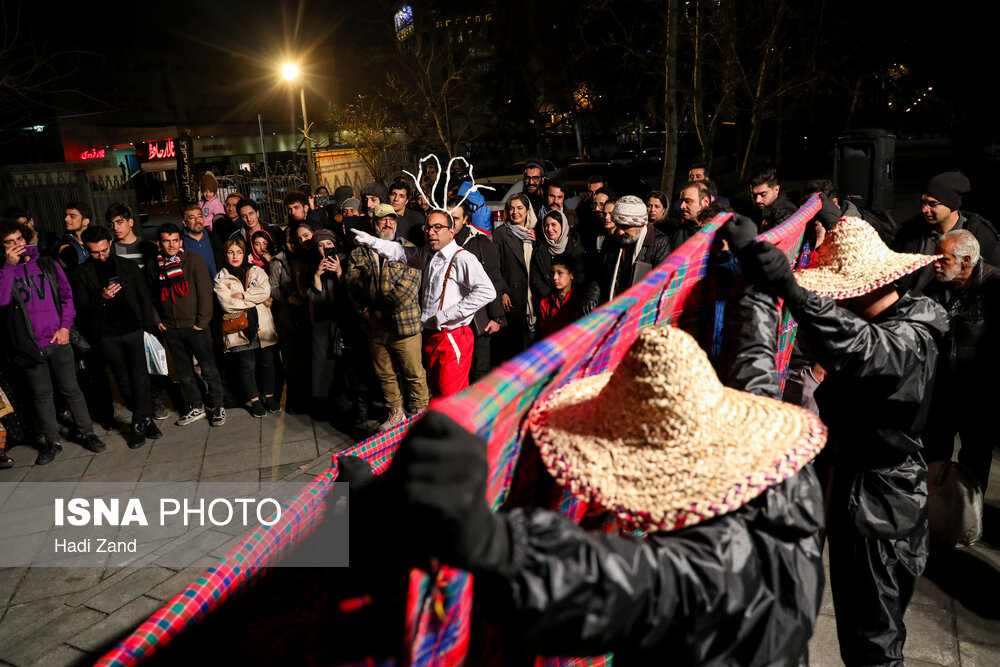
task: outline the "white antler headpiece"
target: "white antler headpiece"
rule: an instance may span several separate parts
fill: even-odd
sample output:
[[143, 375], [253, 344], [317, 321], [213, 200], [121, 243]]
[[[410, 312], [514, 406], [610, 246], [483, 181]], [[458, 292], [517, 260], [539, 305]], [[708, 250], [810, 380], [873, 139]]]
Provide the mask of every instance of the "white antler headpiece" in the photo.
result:
[[[435, 210], [439, 210], [446, 213], [451, 217], [449, 211], [446, 207], [447, 203], [447, 194], [449, 189], [453, 164], [460, 160], [468, 168], [470, 187], [455, 208], [465, 202], [469, 195], [478, 190], [496, 190], [492, 186], [476, 185], [473, 174], [473, 165], [467, 161], [464, 157], [458, 156], [451, 158], [448, 163], [444, 192], [444, 200], [439, 203], [434, 198], [440, 180], [441, 166], [440, 161], [436, 154], [432, 153], [419, 160], [417, 176], [406, 170], [402, 172], [414, 179], [418, 191], [431, 206]], [[436, 163], [437, 171], [430, 196], [423, 191], [421, 184], [423, 173], [424, 163], [432, 160]]]

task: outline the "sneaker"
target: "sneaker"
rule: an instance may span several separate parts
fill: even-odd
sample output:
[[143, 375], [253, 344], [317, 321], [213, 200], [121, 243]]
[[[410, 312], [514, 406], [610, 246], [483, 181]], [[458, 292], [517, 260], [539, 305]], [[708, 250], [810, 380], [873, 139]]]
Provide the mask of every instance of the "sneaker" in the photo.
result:
[[60, 444], [45, 440], [40, 450], [35, 462], [36, 465], [45, 465], [51, 463], [58, 454], [62, 452], [62, 448]]
[[206, 413], [203, 407], [191, 407], [181, 414], [179, 419], [174, 424], [184, 426], [199, 420], [206, 418]]
[[263, 399], [264, 406], [268, 413], [278, 413], [281, 409], [280, 405], [276, 399], [272, 396], [268, 396]]
[[153, 439], [159, 439], [163, 437], [162, 433], [155, 423], [153, 419], [154, 418], [146, 417], [143, 423], [145, 437]]
[[162, 404], [155, 404], [153, 407], [153, 419], [158, 420], [166, 420], [169, 416], [167, 411]]
[[402, 407], [391, 408], [388, 418], [379, 427], [379, 431], [385, 431], [395, 427], [405, 421], [406, 417]]
[[95, 453], [100, 453], [106, 451], [106, 445], [95, 433], [91, 433], [83, 435], [82, 445], [88, 450]]
[[[262, 400], [252, 401], [250, 410], [252, 415], [257, 418], [261, 418], [266, 417], [267, 411]], [[214, 421], [214, 415], [213, 417], [213, 423]], [[224, 422], [224, 416], [223, 418], [223, 424]]]
[[225, 408], [221, 406], [216, 408], [210, 408], [211, 416], [211, 426], [215, 427], [219, 427], [225, 424], [227, 417]]
[[8, 456], [4, 451], [0, 450], [0, 469], [6, 469], [14, 467], [14, 460]]

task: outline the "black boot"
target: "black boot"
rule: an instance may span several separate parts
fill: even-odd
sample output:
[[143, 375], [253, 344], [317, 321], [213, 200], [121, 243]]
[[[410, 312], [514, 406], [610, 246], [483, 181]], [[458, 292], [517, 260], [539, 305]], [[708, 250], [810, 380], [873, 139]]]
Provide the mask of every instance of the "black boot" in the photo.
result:
[[146, 438], [159, 439], [164, 436], [156, 424], [153, 417], [145, 417], [143, 421], [144, 434]]
[[145, 425], [145, 420], [141, 419], [133, 419], [131, 424], [128, 448], [135, 449], [142, 447], [146, 442]]

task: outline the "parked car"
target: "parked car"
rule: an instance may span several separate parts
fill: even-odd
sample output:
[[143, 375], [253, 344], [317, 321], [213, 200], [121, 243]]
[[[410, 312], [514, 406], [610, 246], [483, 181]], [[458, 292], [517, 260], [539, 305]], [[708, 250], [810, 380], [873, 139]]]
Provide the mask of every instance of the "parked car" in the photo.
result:
[[616, 165], [628, 166], [632, 165], [639, 156], [635, 150], [627, 150], [625, 151], [620, 151], [613, 154], [609, 163]]

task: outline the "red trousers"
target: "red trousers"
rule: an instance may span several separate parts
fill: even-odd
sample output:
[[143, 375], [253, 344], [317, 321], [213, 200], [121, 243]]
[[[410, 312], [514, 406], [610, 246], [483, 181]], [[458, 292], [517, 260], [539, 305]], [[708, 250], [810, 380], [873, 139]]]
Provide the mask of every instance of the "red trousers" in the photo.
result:
[[447, 397], [463, 390], [469, 386], [468, 377], [472, 361], [475, 336], [469, 325], [449, 331], [431, 332], [425, 331], [423, 335], [423, 355], [427, 376], [428, 386], [432, 395], [437, 398]]

